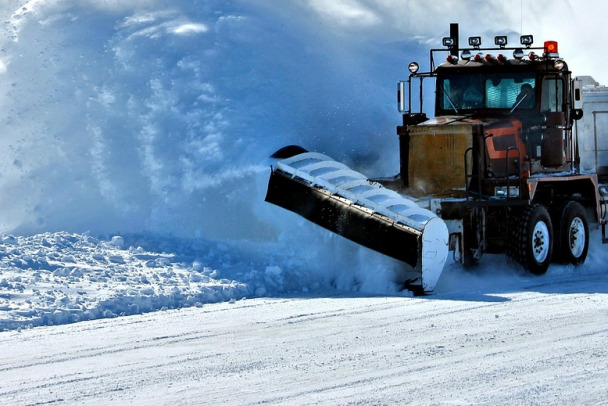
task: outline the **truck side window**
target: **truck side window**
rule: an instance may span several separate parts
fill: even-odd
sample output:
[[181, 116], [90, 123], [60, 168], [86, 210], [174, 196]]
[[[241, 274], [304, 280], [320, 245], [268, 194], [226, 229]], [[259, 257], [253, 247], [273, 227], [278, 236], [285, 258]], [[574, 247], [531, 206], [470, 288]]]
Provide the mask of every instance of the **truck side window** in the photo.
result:
[[559, 112], [563, 111], [563, 83], [562, 79], [556, 78], [546, 78], [543, 80], [542, 91], [542, 98], [541, 111], [546, 112]]

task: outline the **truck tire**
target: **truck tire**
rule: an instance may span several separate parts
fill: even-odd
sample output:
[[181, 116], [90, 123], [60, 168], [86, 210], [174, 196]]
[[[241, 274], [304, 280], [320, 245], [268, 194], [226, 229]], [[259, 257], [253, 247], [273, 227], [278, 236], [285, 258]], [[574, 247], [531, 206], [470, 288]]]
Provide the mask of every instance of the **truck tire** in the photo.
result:
[[533, 274], [540, 275], [546, 272], [552, 259], [553, 239], [553, 231], [551, 219], [547, 210], [543, 205], [536, 204], [523, 210], [511, 225], [511, 237], [509, 241], [509, 248], [508, 253], [511, 258]]
[[559, 206], [552, 216], [555, 233], [555, 246], [553, 258], [554, 262], [571, 264], [576, 266], [582, 264], [585, 260], [588, 252], [589, 244], [589, 230], [588, 223], [584, 208], [579, 202], [569, 201]]

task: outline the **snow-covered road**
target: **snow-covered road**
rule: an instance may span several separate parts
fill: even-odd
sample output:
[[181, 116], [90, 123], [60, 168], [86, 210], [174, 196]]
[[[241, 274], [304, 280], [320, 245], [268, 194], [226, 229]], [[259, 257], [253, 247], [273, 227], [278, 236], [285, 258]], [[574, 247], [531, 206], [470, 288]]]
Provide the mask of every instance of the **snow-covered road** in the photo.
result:
[[271, 298], [252, 299], [133, 316], [0, 333], [0, 403], [5, 404], [235, 404], [485, 404], [490, 405], [608, 404], [608, 294], [597, 273], [576, 281], [553, 277], [541, 285], [531, 281], [518, 292], [452, 292], [425, 298], [355, 296]]

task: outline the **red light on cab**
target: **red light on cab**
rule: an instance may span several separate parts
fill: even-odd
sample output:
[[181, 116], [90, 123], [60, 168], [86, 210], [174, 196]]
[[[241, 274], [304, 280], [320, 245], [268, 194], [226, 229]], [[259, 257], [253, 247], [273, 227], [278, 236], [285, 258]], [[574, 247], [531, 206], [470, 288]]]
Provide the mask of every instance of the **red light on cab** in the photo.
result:
[[548, 54], [558, 53], [558, 42], [556, 41], [545, 41], [544, 44], [545, 49]]

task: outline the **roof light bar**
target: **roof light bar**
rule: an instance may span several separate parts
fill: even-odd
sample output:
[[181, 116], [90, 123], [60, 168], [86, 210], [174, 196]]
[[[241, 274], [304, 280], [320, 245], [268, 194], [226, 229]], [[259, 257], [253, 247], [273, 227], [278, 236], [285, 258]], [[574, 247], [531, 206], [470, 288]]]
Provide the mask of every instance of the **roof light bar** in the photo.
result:
[[[526, 48], [518, 48], [514, 49], [513, 54], [514, 59], [520, 60], [526, 57], [532, 61], [541, 59], [551, 59], [556, 61], [555, 66], [557, 70], [563, 69], [564, 62], [559, 59], [558, 46], [558, 41], [545, 41], [544, 46], [545, 52], [541, 55], [537, 54], [531, 50], [523, 52], [533, 46], [533, 35], [520, 35], [520, 43]], [[504, 63], [508, 60], [506, 56], [501, 53], [496, 56], [489, 54], [483, 54], [480, 52], [474, 54], [472, 49], [463, 49], [460, 56], [463, 61], [490, 62], [496, 61], [500, 63]], [[481, 50], [482, 40], [481, 36], [473, 36], [468, 38], [468, 44], [476, 50]], [[494, 41], [495, 45], [502, 49], [506, 48], [508, 41], [507, 35], [494, 36]], [[442, 41], [444, 46], [453, 49], [456, 45], [455, 39], [451, 37], [444, 37]], [[446, 59], [449, 63], [456, 64], [459, 60], [458, 55], [449, 55]], [[410, 66], [410, 71], [414, 73], [418, 70], [412, 71], [412, 66]]]

